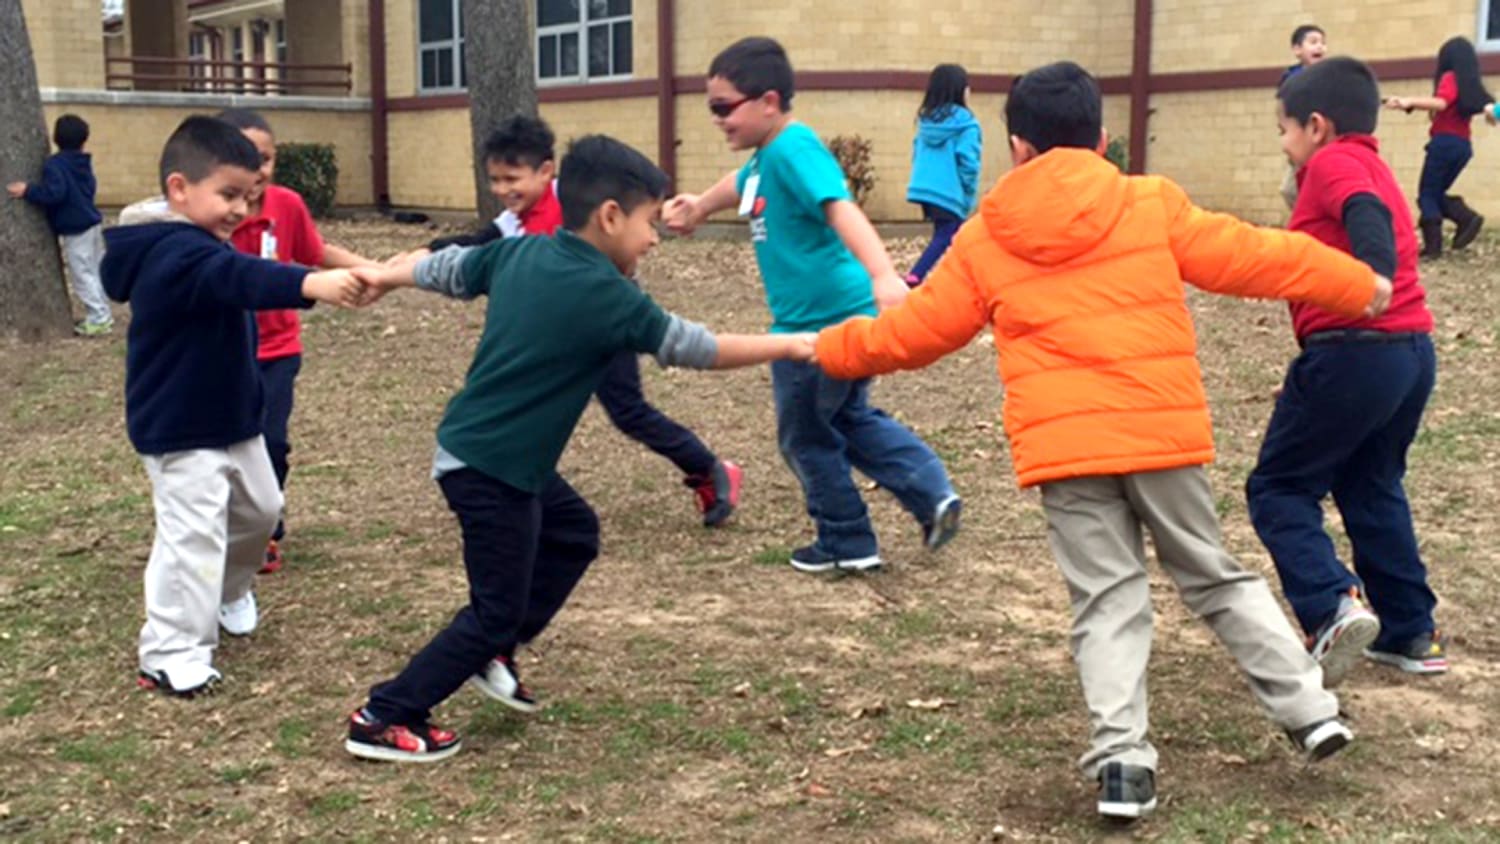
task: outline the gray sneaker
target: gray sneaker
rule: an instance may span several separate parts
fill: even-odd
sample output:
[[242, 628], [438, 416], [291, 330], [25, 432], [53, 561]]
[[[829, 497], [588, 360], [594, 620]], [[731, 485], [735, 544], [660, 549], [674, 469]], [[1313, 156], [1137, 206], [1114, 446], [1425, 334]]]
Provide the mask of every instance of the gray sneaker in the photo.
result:
[[1340, 600], [1333, 615], [1309, 640], [1309, 651], [1322, 668], [1325, 688], [1336, 687], [1360, 659], [1380, 633], [1380, 623], [1377, 617], [1366, 605], [1356, 589], [1350, 589]]
[[1099, 793], [1097, 811], [1101, 816], [1112, 819], [1133, 820], [1145, 816], [1156, 808], [1154, 773], [1150, 768], [1117, 762], [1108, 762], [1098, 771]]

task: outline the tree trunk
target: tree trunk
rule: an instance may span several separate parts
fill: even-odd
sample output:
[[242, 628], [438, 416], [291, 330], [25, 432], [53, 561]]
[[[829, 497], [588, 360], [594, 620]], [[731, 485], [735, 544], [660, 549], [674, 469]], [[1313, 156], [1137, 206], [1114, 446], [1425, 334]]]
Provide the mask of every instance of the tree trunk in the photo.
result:
[[[32, 342], [68, 335], [71, 324], [71, 309], [64, 281], [58, 243], [41, 211], [29, 203], [0, 194], [0, 336], [17, 337]], [[32, 51], [19, 0], [0, 0], [0, 55], [7, 59], [0, 63], [0, 182], [39, 180], [49, 148]]]
[[501, 212], [501, 205], [490, 192], [484, 165], [483, 144], [485, 137], [505, 118], [518, 113], [535, 115], [537, 111], [532, 31], [528, 9], [532, 4], [523, 0], [464, 0], [462, 6], [467, 82], [469, 96], [476, 192], [476, 206], [482, 218], [491, 220]]

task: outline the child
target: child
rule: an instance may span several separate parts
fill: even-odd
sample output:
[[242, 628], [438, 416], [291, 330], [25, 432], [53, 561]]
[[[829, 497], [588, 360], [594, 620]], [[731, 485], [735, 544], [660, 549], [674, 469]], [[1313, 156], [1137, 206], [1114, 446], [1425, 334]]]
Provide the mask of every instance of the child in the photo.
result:
[[61, 241], [74, 292], [85, 310], [85, 318], [74, 326], [74, 333], [86, 337], [109, 335], [113, 326], [113, 318], [100, 281], [99, 268], [103, 253], [102, 216], [94, 204], [97, 184], [92, 168], [90, 155], [82, 150], [89, 137], [89, 125], [77, 115], [64, 114], [55, 121], [53, 137], [59, 151], [45, 161], [42, 181], [38, 183], [13, 182], [7, 186], [11, 198], [23, 198], [45, 209], [50, 226]]
[[1125, 177], [1102, 156], [1105, 146], [1098, 84], [1078, 65], [1064, 61], [1029, 72], [1011, 90], [1005, 113], [1014, 167], [981, 202], [979, 214], [960, 229], [948, 256], [901, 308], [824, 330], [817, 339], [817, 362], [834, 377], [849, 378], [922, 367], [966, 344], [991, 324], [1005, 387], [1004, 420], [1021, 486], [1040, 486], [1051, 544], [1073, 601], [1072, 645], [1092, 723], [1091, 747], [1079, 764], [1100, 783], [1099, 813], [1113, 817], [1137, 817], [1154, 809], [1156, 752], [1149, 741], [1145, 679], [1152, 638], [1151, 606], [1141, 527], [1149, 528], [1159, 560], [1190, 608], [1207, 622], [1249, 677], [1251, 689], [1309, 759], [1322, 759], [1349, 743], [1353, 734], [1337, 720], [1338, 706], [1261, 578], [1239, 566], [1222, 548], [1215, 504], [1203, 466], [1213, 457], [1213, 438], [1182, 281], [1234, 296], [1303, 298], [1348, 316], [1379, 308], [1390, 287], [1362, 264], [1305, 236], [1261, 229], [1194, 207], [1180, 188], [1162, 176]]
[[433, 473], [461, 525], [470, 602], [394, 679], [373, 687], [368, 702], [350, 717], [346, 749], [355, 756], [377, 760], [422, 762], [446, 758], [460, 749], [458, 736], [429, 723], [430, 710], [468, 681], [512, 708], [530, 712], [538, 706], [514, 672], [513, 651], [543, 630], [587, 569], [598, 550], [598, 521], [589, 506], [556, 472], [556, 464], [591, 395], [621, 349], [654, 354], [661, 364], [703, 368], [741, 367], [783, 357], [810, 358], [809, 337], [715, 335], [662, 310], [629, 281], [639, 260], [658, 242], [656, 226], [667, 177], [641, 154], [613, 139], [595, 135], [576, 140], [562, 163], [558, 189], [564, 220], [556, 237], [507, 239], [481, 248], [446, 249], [420, 261], [377, 271], [357, 270], [379, 292], [412, 284], [458, 298], [489, 297], [485, 326], [463, 388], [449, 404], [438, 430]]
[[[735, 206], [747, 218], [773, 321], [772, 333], [812, 331], [902, 300], [908, 291], [874, 229], [850, 198], [840, 166], [811, 129], [790, 117], [794, 74], [783, 48], [772, 39], [756, 37], [737, 41], [712, 60], [707, 85], [709, 109], [733, 150], [756, 150], [742, 169], [730, 172], [703, 195], [681, 194], [668, 203], [667, 225], [688, 234], [712, 214]], [[961, 504], [937, 455], [912, 432], [868, 403], [869, 380], [842, 380], [825, 377], [813, 364], [782, 360], [771, 366], [780, 451], [803, 487], [808, 513], [816, 523], [816, 541], [792, 553], [790, 565], [803, 572], [871, 570], [882, 565], [867, 509], [850, 475], [851, 464], [889, 490], [920, 523], [926, 547], [936, 550], [958, 531]]]
[[[256, 183], [247, 197], [248, 213], [237, 227], [231, 240], [237, 250], [266, 259], [310, 267], [345, 268], [374, 263], [338, 246], [324, 243], [302, 198], [295, 191], [272, 183], [276, 161], [276, 144], [269, 124], [259, 113], [245, 109], [232, 109], [221, 112], [218, 118], [238, 128], [256, 146], [260, 159]], [[300, 371], [302, 356], [300, 319], [295, 309], [257, 311], [255, 315], [258, 329], [257, 359], [264, 390], [266, 413], [264, 436], [279, 488], [284, 491], [289, 469], [288, 425], [293, 406], [295, 380]], [[261, 573], [273, 573], [281, 568], [285, 560], [279, 545], [285, 534], [284, 518], [280, 518], [268, 542]]]
[[253, 190], [260, 161], [255, 146], [234, 127], [211, 117], [187, 117], [166, 142], [159, 169], [166, 213], [160, 220], [110, 229], [103, 267], [104, 286], [113, 299], [132, 305], [127, 345], [126, 404], [128, 434], [152, 481], [157, 530], [145, 575], [146, 622], [139, 637], [140, 686], [186, 696], [205, 690], [222, 676], [211, 664], [220, 626], [233, 635], [246, 635], [259, 620], [251, 585], [282, 501], [262, 436], [264, 408], [247, 310], [311, 306], [310, 299], [352, 306], [361, 294], [361, 284], [345, 271], [314, 273], [241, 255], [226, 245], [246, 210], [246, 196]]
[[[1408, 208], [1373, 135], [1380, 106], [1376, 81], [1366, 65], [1343, 57], [1328, 60], [1288, 82], [1279, 94], [1282, 147], [1299, 172], [1301, 194], [1288, 226], [1367, 262], [1378, 274], [1394, 279], [1391, 308], [1374, 320], [1332, 313], [1311, 304], [1292, 304], [1293, 327], [1303, 351], [1291, 364], [1246, 488], [1252, 522], [1274, 560], [1286, 595], [1330, 686], [1337, 684], [1370, 645], [1369, 657], [1417, 674], [1446, 671], [1445, 645], [1433, 622], [1434, 595], [1428, 586], [1402, 481], [1408, 451], [1434, 383], [1433, 322], [1418, 275], [1416, 242]], [[1355, 575], [1342, 566], [1322, 523], [1321, 500], [1331, 492], [1353, 546]], [[1376, 610], [1373, 615], [1361, 599], [1362, 591]]]
[[[621, 432], [673, 462], [684, 475], [684, 485], [693, 491], [704, 525], [712, 528], [726, 521], [740, 501], [743, 471], [736, 463], [720, 460], [695, 434], [648, 403], [643, 397], [637, 353], [622, 349], [612, 361], [595, 394], [613, 424]], [[506, 121], [485, 140], [485, 163], [492, 191], [506, 209], [495, 221], [472, 235], [434, 240], [429, 247], [430, 252], [453, 246], [477, 246], [498, 238], [531, 235], [552, 235], [562, 224], [562, 211], [556, 194], [553, 133], [543, 120], [519, 114]], [[418, 256], [431, 253], [419, 250]]]
[[913, 141], [912, 170], [907, 193], [907, 201], [920, 204], [925, 218], [932, 221], [934, 229], [933, 239], [905, 280], [910, 287], [919, 285], [942, 256], [961, 222], [973, 211], [981, 164], [981, 132], [979, 124], [967, 106], [970, 89], [966, 70], [957, 64], [940, 64], [931, 72], [923, 101], [918, 112], [918, 132]]
[[1408, 112], [1419, 109], [1431, 112], [1430, 139], [1419, 180], [1418, 201], [1423, 248], [1420, 257], [1426, 259], [1439, 257], [1442, 252], [1442, 222], [1446, 217], [1458, 225], [1452, 241], [1452, 249], [1462, 249], [1473, 241], [1482, 227], [1484, 219], [1465, 204], [1461, 196], [1446, 195], [1472, 156], [1470, 123], [1473, 116], [1483, 112], [1489, 117], [1495, 99], [1484, 86], [1475, 47], [1465, 37], [1453, 37], [1443, 44], [1438, 54], [1433, 97], [1391, 97], [1386, 100], [1387, 107]]
[[[1327, 48], [1325, 32], [1319, 27], [1312, 24], [1304, 24], [1295, 28], [1291, 36], [1291, 50], [1296, 62], [1285, 70], [1279, 80], [1278, 89], [1297, 74], [1319, 62], [1325, 57]], [[1297, 195], [1296, 168], [1288, 166], [1280, 190], [1281, 195], [1289, 209], [1295, 206]]]

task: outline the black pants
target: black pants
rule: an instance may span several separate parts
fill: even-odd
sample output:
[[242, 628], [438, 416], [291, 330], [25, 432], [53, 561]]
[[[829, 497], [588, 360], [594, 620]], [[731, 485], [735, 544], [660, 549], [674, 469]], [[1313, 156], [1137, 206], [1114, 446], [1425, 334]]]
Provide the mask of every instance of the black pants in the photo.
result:
[[441, 476], [439, 484], [462, 529], [464, 562], [469, 584], [469, 604], [410, 661], [396, 678], [373, 687], [367, 709], [374, 718], [387, 723], [411, 724], [427, 720], [433, 707], [447, 698], [498, 654], [511, 655], [517, 646], [536, 637], [558, 612], [599, 551], [599, 523], [590, 506], [559, 476], [555, 474], [538, 495], [526, 492], [467, 467]]
[[[264, 436], [268, 453], [280, 488], [284, 490], [289, 470], [289, 454], [291, 450], [288, 433], [289, 419], [293, 409], [294, 385], [300, 370], [301, 354], [259, 362], [264, 394]], [[271, 538], [278, 541], [283, 538], [285, 530], [283, 521], [279, 519]]]
[[649, 404], [643, 396], [637, 354], [627, 350], [617, 354], [609, 364], [602, 382], [596, 391], [596, 396], [612, 422], [621, 432], [671, 461], [687, 476], [708, 476], [716, 465], [717, 458], [696, 435]]

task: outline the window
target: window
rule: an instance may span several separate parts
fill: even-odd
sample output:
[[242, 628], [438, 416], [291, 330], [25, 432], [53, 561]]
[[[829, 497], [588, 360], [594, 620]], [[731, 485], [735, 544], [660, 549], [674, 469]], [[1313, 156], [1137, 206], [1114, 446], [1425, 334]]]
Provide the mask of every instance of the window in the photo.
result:
[[205, 80], [209, 75], [209, 68], [207, 62], [210, 56], [209, 49], [209, 37], [207, 33], [200, 31], [193, 31], [189, 37], [189, 58], [192, 63], [189, 67], [189, 77], [195, 81], [190, 87], [194, 90], [200, 90], [205, 86], [205, 82], [195, 80]]
[[275, 62], [278, 64], [285, 64], [287, 60], [287, 53], [286, 30], [284, 19], [277, 19], [274, 26], [275, 36]]
[[[243, 79], [245, 75], [245, 68], [243, 63], [245, 59], [244, 28], [237, 24], [232, 30], [231, 43], [231, 60], [235, 63], [233, 67], [233, 75], [235, 79]], [[244, 93], [245, 89], [242, 83], [233, 88], [239, 93]]]
[[537, 78], [540, 83], [577, 82], [630, 76], [632, 70], [632, 42], [631, 0], [536, 0], [537, 28]]
[[466, 86], [466, 72], [464, 68], [463, 24], [459, 0], [420, 0], [418, 9], [419, 73], [419, 90], [423, 92], [457, 90]]
[[1480, 51], [1500, 51], [1500, 0], [1479, 0], [1478, 19], [1478, 29], [1476, 45]]

